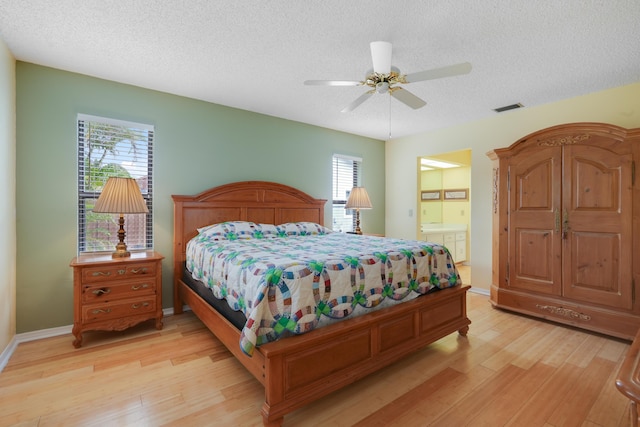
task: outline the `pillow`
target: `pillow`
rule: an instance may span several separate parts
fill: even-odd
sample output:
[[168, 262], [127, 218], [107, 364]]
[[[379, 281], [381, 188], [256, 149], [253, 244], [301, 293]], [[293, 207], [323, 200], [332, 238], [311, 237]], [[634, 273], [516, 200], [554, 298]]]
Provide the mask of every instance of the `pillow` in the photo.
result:
[[290, 223], [285, 223], [277, 226], [278, 231], [280, 235], [292, 236], [293, 235], [322, 235], [332, 233], [332, 230], [325, 227], [316, 223], [310, 222], [292, 222]]
[[252, 222], [242, 221], [229, 221], [227, 222], [219, 223], [200, 228], [198, 228], [199, 234], [213, 240], [226, 240], [249, 239], [262, 234], [258, 225]]
[[261, 230], [263, 236], [266, 237], [276, 237], [280, 234], [275, 224], [259, 224], [258, 225]]

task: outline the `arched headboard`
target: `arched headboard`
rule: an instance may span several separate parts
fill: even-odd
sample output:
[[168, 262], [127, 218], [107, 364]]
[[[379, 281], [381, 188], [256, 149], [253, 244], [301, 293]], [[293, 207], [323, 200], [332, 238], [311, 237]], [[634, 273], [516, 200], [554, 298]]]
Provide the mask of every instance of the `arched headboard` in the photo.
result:
[[209, 189], [195, 195], [173, 195], [174, 207], [174, 279], [180, 278], [182, 264], [185, 260], [186, 243], [197, 234], [197, 229], [207, 225], [228, 221], [250, 221], [258, 223], [279, 224], [289, 222], [308, 221], [324, 225], [324, 207], [327, 200], [314, 198], [298, 189], [278, 183], [263, 181], [245, 181], [227, 184]]

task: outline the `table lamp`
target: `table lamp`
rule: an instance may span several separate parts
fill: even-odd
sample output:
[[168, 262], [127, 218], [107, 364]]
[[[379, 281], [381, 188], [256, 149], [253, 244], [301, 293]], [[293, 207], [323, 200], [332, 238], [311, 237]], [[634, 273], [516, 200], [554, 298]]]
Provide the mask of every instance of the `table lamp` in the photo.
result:
[[119, 226], [118, 235], [119, 241], [116, 246], [116, 250], [112, 254], [112, 258], [117, 258], [128, 257], [131, 255], [124, 241], [125, 236], [124, 223], [124, 214], [148, 213], [149, 212], [145, 201], [142, 196], [140, 189], [135, 179], [131, 178], [109, 177], [93, 209], [93, 212], [100, 213], [114, 213], [119, 214]]
[[356, 226], [355, 233], [361, 235], [362, 233], [360, 226], [360, 209], [371, 209], [372, 205], [367, 192], [364, 187], [353, 187], [350, 193], [349, 197], [345, 206], [345, 209], [355, 209], [356, 213]]

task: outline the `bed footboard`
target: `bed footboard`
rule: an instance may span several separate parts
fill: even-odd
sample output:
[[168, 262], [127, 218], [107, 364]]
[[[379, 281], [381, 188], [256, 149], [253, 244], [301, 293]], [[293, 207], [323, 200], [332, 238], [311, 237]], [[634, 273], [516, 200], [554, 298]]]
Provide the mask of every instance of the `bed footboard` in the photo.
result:
[[264, 425], [277, 426], [282, 423], [284, 415], [368, 375], [433, 342], [456, 331], [465, 337], [471, 321], [466, 317], [466, 293], [469, 288], [459, 286], [421, 297], [407, 303], [344, 322], [306, 334], [267, 344], [259, 348], [265, 362], [265, 402], [262, 410]]

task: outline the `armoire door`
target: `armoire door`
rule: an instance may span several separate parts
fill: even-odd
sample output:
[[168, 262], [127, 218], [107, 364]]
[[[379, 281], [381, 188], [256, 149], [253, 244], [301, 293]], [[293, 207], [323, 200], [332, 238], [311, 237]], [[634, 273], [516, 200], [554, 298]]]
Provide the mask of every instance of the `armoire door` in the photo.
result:
[[563, 206], [563, 295], [571, 299], [624, 309], [632, 309], [632, 154], [620, 154], [592, 145], [569, 145], [564, 147]]
[[508, 287], [564, 297], [574, 300], [623, 309], [632, 309], [632, 154], [617, 154], [610, 150], [591, 145], [569, 145], [541, 147], [533, 152], [520, 153], [509, 162], [509, 242]]
[[509, 258], [507, 270], [507, 287], [553, 295], [561, 296], [562, 270], [561, 215], [562, 155], [562, 146], [549, 147], [538, 147], [534, 150], [528, 150], [510, 159], [508, 172], [509, 198]]

